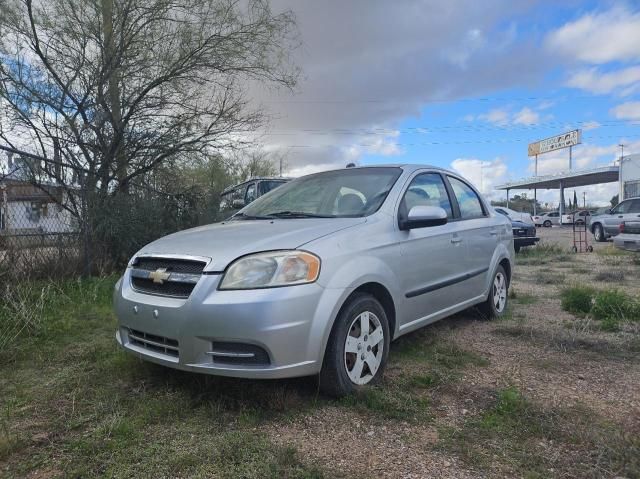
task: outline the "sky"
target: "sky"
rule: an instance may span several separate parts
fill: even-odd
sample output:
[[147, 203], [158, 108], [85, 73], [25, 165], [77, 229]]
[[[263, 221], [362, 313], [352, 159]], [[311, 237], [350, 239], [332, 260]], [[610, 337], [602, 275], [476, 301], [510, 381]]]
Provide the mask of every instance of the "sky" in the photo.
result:
[[[622, 143], [625, 154], [640, 153], [640, 0], [629, 1], [437, 0], [349, 0], [273, 0], [273, 11], [292, 9], [297, 19], [301, 45], [290, 56], [303, 73], [294, 92], [253, 88], [252, 96], [271, 118], [261, 137], [266, 149], [285, 155], [285, 174], [293, 176], [344, 166], [350, 161], [362, 165], [389, 163], [421, 163], [452, 169], [464, 175], [492, 199], [505, 199], [505, 192], [493, 189], [496, 184], [534, 175], [533, 160], [527, 157], [527, 143], [577, 128], [583, 129], [583, 143], [573, 149], [574, 170], [611, 164], [619, 157]], [[605, 205], [617, 191], [617, 183], [577, 188], [577, 195], [593, 205]], [[538, 174], [548, 174], [569, 170], [568, 149], [539, 156]], [[538, 200], [557, 206], [558, 191], [539, 191]]]

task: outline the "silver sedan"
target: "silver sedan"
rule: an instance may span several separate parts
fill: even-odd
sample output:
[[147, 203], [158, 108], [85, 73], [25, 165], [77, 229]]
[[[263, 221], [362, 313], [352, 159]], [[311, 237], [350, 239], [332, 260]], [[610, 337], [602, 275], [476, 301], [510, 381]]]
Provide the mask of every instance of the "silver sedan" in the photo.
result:
[[319, 374], [322, 390], [331, 395], [347, 394], [381, 378], [393, 339], [472, 306], [479, 306], [487, 317], [501, 316], [505, 312], [514, 260], [512, 229], [508, 219], [494, 211], [471, 184], [453, 172], [427, 166], [399, 165], [354, 168], [325, 172], [299, 178], [264, 195], [225, 222], [174, 233], [145, 246], [132, 259], [114, 291], [114, 305], [119, 323], [115, 338], [125, 350], [144, 359], [178, 369], [228, 376], [252, 378], [278, 378]]

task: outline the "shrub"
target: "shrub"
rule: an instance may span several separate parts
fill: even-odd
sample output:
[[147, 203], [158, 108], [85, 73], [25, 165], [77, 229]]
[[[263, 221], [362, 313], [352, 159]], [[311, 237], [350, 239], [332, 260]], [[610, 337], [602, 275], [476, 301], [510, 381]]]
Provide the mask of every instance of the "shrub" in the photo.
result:
[[620, 322], [629, 321], [636, 321], [640, 320], [640, 303], [626, 295], [624, 292], [615, 290], [606, 290], [598, 293], [594, 300], [591, 313], [595, 319], [601, 320], [603, 329], [608, 330], [616, 330]]
[[579, 316], [583, 316], [587, 314], [591, 311], [593, 299], [595, 293], [595, 289], [585, 286], [573, 286], [562, 290], [561, 295], [561, 303], [562, 309], [575, 315]]

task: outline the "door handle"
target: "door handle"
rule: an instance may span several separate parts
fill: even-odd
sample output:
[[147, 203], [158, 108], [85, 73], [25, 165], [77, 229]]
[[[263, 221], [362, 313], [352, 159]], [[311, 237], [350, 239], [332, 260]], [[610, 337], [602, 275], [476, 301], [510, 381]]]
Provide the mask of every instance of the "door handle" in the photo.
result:
[[458, 243], [462, 242], [462, 238], [458, 237], [452, 237], [451, 239], [451, 243], [457, 244]]
[[619, 215], [618, 218], [623, 218], [623, 215]]
[[495, 236], [499, 235], [498, 234], [498, 231], [496, 230], [490, 230], [490, 235]]

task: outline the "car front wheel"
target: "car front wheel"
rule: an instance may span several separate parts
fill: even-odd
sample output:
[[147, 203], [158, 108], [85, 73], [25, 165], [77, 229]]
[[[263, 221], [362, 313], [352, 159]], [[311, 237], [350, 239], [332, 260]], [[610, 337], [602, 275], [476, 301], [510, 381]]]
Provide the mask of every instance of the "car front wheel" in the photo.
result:
[[320, 386], [322, 391], [330, 396], [339, 397], [349, 394], [369, 384], [374, 383], [380, 379], [386, 363], [389, 351], [390, 337], [388, 320], [383, 307], [374, 297], [368, 294], [357, 294], [350, 299], [342, 309], [333, 327], [327, 346], [320, 376]]
[[509, 287], [507, 275], [503, 267], [499, 265], [495, 272], [487, 300], [479, 306], [479, 310], [486, 319], [492, 319], [500, 317], [504, 315], [506, 311], [508, 302], [508, 287]]
[[550, 220], [546, 220], [543, 224], [544, 227], [548, 227], [547, 228], [552, 226], [552, 224]]
[[593, 232], [595, 240], [599, 242], [603, 242], [606, 240], [604, 232], [602, 225], [598, 223], [594, 227]]

